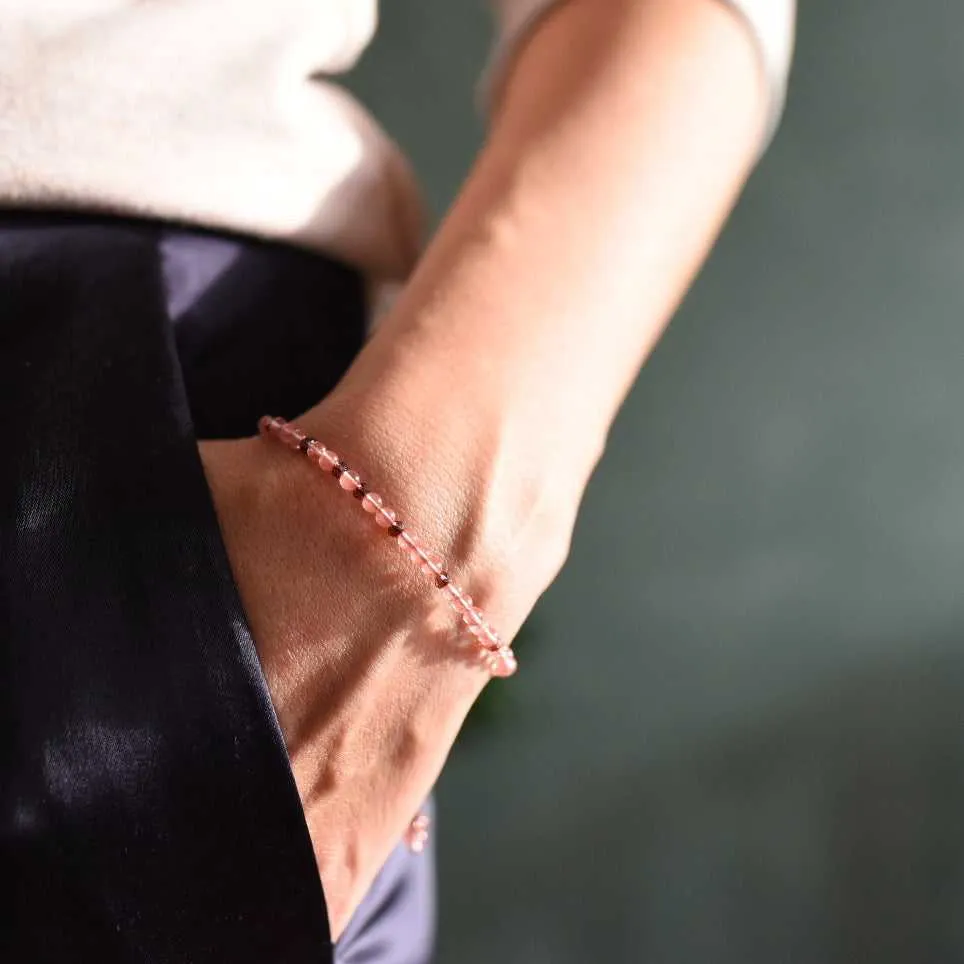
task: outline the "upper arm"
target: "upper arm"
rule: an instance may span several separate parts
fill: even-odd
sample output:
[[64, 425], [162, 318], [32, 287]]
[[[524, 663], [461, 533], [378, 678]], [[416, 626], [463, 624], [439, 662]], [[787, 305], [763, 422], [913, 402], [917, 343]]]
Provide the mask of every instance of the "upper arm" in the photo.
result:
[[[724, 3], [741, 17], [756, 45], [767, 87], [768, 113], [764, 146], [768, 143], [778, 124], [782, 112], [793, 47], [796, 0], [711, 0]], [[512, 54], [543, 15], [563, 0], [490, 0], [496, 22], [496, 37], [480, 86], [480, 97], [483, 107], [488, 103]]]

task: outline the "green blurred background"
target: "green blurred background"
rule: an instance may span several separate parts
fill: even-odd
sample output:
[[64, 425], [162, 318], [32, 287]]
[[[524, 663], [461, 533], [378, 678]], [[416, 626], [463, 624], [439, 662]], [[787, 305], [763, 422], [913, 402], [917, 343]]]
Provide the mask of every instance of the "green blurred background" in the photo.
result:
[[[523, 672], [507, 686], [494, 718], [456, 749], [439, 785], [440, 964], [635, 962], [964, 962], [964, 431], [964, 110], [964, 5], [938, 0], [801, 0], [796, 57], [785, 120], [708, 264], [625, 406], [586, 497], [568, 565], [532, 615], [522, 650]], [[482, 0], [391, 0], [383, 5], [381, 34], [349, 83], [411, 154], [436, 215], [454, 195], [483, 134], [471, 93], [489, 42], [490, 23]]]

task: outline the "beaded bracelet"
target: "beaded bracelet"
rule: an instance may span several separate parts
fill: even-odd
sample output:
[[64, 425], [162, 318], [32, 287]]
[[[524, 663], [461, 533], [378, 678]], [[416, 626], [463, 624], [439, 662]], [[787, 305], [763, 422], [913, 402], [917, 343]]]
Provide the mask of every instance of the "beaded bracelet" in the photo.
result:
[[277, 439], [289, 448], [302, 454], [313, 464], [337, 480], [341, 488], [358, 500], [365, 511], [373, 516], [375, 523], [393, 538], [401, 550], [433, 580], [435, 587], [444, 592], [448, 603], [461, 617], [462, 621], [477, 643], [480, 658], [493, 677], [509, 677], [517, 670], [517, 661], [512, 650], [486, 620], [481, 609], [475, 606], [471, 597], [451, 579], [439, 554], [423, 547], [416, 535], [399, 520], [396, 512], [386, 506], [378, 494], [370, 491], [366, 482], [335, 453], [282, 418], [263, 416], [259, 421], [259, 430], [263, 436]]
[[[366, 512], [372, 515], [376, 524], [387, 531], [404, 553], [428, 575], [432, 577], [435, 587], [445, 592], [448, 603], [460, 615], [463, 622], [478, 644], [478, 653], [492, 675], [507, 678], [517, 670], [517, 662], [513, 652], [486, 620], [481, 610], [475, 606], [471, 597], [452, 581], [439, 554], [423, 548], [419, 539], [399, 520], [396, 512], [386, 506], [378, 494], [370, 491], [366, 482], [332, 451], [294, 425], [280, 418], [265, 416], [259, 420], [259, 430], [263, 436], [276, 438], [290, 449], [300, 452], [313, 464], [336, 479], [343, 490], [352, 494]], [[409, 823], [404, 838], [409, 849], [417, 854], [422, 852], [428, 840], [430, 818], [421, 812]]]

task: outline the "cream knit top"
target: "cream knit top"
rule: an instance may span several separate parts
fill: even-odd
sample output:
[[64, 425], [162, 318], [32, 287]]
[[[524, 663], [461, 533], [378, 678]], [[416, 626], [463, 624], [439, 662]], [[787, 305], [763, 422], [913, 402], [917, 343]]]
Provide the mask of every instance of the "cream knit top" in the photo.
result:
[[[407, 162], [375, 121], [334, 79], [353, 64], [374, 34], [378, 0], [0, 0], [0, 206], [69, 209], [158, 217], [284, 240], [334, 255], [363, 269], [373, 281], [404, 279], [421, 246], [418, 194]], [[770, 87], [771, 131], [780, 111], [792, 43], [794, 0], [705, 0], [730, 3], [755, 38]], [[495, 80], [506, 55], [554, 0], [492, 0], [498, 33], [484, 84]]]

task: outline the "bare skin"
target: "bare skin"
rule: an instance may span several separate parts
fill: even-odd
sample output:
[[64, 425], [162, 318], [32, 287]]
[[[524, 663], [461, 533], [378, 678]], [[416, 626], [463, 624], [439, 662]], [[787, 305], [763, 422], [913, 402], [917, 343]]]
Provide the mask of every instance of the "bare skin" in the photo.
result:
[[[372, 480], [375, 488], [438, 550], [505, 638], [510, 640], [565, 561], [580, 500], [623, 398], [718, 232], [753, 162], [762, 134], [766, 102], [758, 55], [746, 27], [717, 0], [568, 0], [542, 21], [510, 66], [485, 149], [399, 300], [333, 393], [297, 421]], [[200, 445], [227, 547], [300, 790], [336, 939], [438, 775], [466, 714], [488, 679], [485, 671], [452, 642], [453, 614], [386, 537], [380, 539], [335, 485], [322, 485], [305, 462], [259, 439]]]

